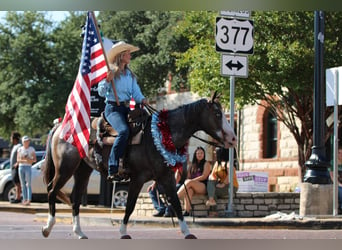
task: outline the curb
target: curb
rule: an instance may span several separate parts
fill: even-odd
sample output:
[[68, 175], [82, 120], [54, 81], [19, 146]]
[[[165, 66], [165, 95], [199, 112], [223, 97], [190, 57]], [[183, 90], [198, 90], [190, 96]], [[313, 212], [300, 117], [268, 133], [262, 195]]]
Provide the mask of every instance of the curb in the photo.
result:
[[[311, 219], [280, 221], [282, 220], [269, 220], [262, 218], [254, 219], [256, 218], [196, 218], [194, 223], [191, 217], [185, 219], [189, 228], [197, 228], [201, 227], [210, 228], [218, 228], [249, 229], [292, 229], [301, 230], [299, 229], [308, 230], [323, 230], [342, 229], [342, 219]], [[116, 214], [113, 216], [113, 214], [104, 215], [100, 216], [95, 214], [80, 214], [80, 218], [82, 225], [93, 225], [120, 226], [124, 215]], [[169, 227], [173, 226], [178, 227], [178, 218], [163, 218], [137, 217], [132, 215], [129, 221], [129, 225], [139, 225], [155, 227], [157, 226], [162, 227]], [[60, 223], [72, 224], [72, 214], [60, 214], [56, 213], [56, 221]], [[47, 218], [47, 214], [37, 213], [35, 220], [46, 222]]]
[[[219, 218], [189, 217], [185, 217], [188, 226], [193, 228], [200, 227], [204, 227], [208, 228], [215, 227], [219, 227], [239, 229], [298, 229], [321, 230], [342, 229], [342, 216], [318, 216], [314, 217], [306, 217], [299, 219], [284, 220], [264, 218], [231, 218], [225, 217]], [[104, 207], [89, 207], [80, 207], [80, 218], [82, 225], [95, 225], [116, 226], [120, 226], [122, 220], [124, 216], [124, 210], [118, 208], [112, 209]], [[48, 204], [44, 203], [32, 203], [31, 206], [24, 206], [20, 204], [11, 204], [7, 202], [0, 202], [0, 211], [35, 214], [35, 221], [46, 222], [48, 215]], [[132, 214], [130, 219], [129, 224], [134, 225], [171, 227], [169, 226], [178, 226], [178, 218], [173, 218], [138, 216]], [[72, 211], [69, 206], [62, 204], [56, 204], [56, 222], [61, 223], [72, 224]]]

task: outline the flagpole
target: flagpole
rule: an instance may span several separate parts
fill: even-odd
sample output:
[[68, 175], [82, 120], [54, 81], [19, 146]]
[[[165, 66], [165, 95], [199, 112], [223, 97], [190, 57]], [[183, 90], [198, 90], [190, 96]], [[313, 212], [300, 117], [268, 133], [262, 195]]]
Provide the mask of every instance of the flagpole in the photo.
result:
[[[103, 45], [102, 38], [98, 29], [98, 25], [93, 11], [90, 11], [91, 14], [93, 18], [95, 26], [95, 29], [99, 38], [101, 46], [104, 56], [108, 70], [110, 69], [109, 66], [106, 54], [103, 48]], [[116, 90], [114, 83], [114, 81], [112, 78], [111, 83], [113, 90], [115, 98], [118, 107], [119, 105], [120, 107], [120, 102], [119, 102]]]

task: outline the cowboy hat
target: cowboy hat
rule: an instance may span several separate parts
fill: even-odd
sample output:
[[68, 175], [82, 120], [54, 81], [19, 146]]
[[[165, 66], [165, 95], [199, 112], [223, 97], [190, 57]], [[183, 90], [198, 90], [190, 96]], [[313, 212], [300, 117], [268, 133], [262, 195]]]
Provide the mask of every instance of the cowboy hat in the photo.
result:
[[107, 54], [107, 58], [110, 63], [113, 63], [116, 56], [122, 52], [125, 51], [129, 50], [131, 53], [139, 50], [139, 48], [130, 44], [123, 42], [125, 41], [120, 41], [116, 43], [115, 43], [112, 47]]

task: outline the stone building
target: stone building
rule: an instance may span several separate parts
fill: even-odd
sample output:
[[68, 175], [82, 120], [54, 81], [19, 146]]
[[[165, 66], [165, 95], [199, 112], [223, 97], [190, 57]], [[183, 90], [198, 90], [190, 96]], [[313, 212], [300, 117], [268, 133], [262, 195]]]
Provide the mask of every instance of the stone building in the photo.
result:
[[298, 184], [299, 180], [298, 173], [298, 146], [293, 136], [284, 124], [276, 120], [274, 116], [263, 107], [258, 105], [250, 105], [238, 112], [237, 121], [239, 145], [239, 170], [246, 171], [260, 171], [268, 173], [268, 191], [287, 192], [293, 192]]

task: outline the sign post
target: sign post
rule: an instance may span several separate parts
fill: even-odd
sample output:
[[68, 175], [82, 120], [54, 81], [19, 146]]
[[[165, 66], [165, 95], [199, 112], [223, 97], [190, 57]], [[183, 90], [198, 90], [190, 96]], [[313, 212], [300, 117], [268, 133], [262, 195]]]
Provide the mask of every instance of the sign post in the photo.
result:
[[339, 85], [342, 81], [342, 67], [335, 68], [331, 68], [326, 70], [326, 106], [334, 106], [334, 134], [333, 139], [334, 137], [333, 148], [333, 186], [333, 214], [334, 216], [338, 215], [338, 158], [338, 128], [339, 124], [338, 115], [338, 105], [342, 105], [342, 96], [340, 92], [342, 89]]
[[[216, 17], [216, 51], [221, 53], [221, 76], [230, 76], [230, 124], [233, 130], [234, 128], [234, 107], [235, 99], [234, 101], [235, 91], [235, 77], [248, 77], [248, 62], [246, 54], [253, 54], [253, 50], [254, 44], [253, 40], [254, 30], [253, 21], [247, 20], [250, 16], [250, 11], [220, 11], [220, 16], [226, 16], [241, 19], [234, 19], [222, 17]], [[229, 199], [227, 209], [225, 212], [227, 217], [231, 217], [234, 216], [233, 201], [233, 196], [234, 150], [232, 147], [229, 151]]]

